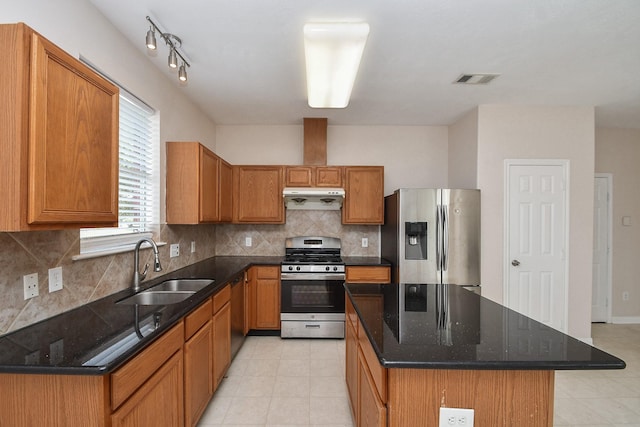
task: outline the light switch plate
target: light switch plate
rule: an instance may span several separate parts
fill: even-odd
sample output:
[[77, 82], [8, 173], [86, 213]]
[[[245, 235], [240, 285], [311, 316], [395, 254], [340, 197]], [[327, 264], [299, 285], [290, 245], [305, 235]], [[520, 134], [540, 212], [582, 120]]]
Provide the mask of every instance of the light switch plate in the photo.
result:
[[252, 238], [250, 236], [246, 236], [248, 237], [245, 237], [245, 246], [247, 247], [251, 247], [252, 245]]

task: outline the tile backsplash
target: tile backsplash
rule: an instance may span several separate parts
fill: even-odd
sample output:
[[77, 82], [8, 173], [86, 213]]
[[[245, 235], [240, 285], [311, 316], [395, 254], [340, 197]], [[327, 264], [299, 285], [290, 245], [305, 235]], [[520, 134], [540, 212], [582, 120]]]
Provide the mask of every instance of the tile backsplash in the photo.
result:
[[[73, 261], [71, 257], [79, 253], [79, 230], [74, 230], [10, 233], [0, 233], [0, 329], [1, 335], [45, 319], [124, 289], [130, 286], [133, 269], [133, 256], [131, 252], [82, 260]], [[188, 226], [162, 225], [159, 240], [169, 244], [159, 247], [163, 269], [160, 273], [149, 272], [148, 279], [178, 269], [214, 255], [253, 256], [284, 256], [284, 241], [286, 237], [309, 235], [338, 237], [342, 239], [343, 256], [379, 256], [379, 226], [341, 225], [341, 211], [287, 211], [286, 225], [247, 225], [229, 224]], [[37, 273], [39, 280], [39, 296], [25, 301], [23, 297], [23, 275]], [[52, 293], [48, 292], [48, 268], [63, 267], [63, 289]], [[169, 247], [170, 243], [180, 243], [180, 257], [169, 258]], [[142, 250], [141, 255], [141, 265], [151, 261], [151, 250]], [[362, 237], [368, 238], [369, 248], [361, 248]], [[189, 249], [192, 241], [196, 241], [196, 252], [192, 254]], [[246, 237], [251, 237], [252, 247], [245, 246]]]

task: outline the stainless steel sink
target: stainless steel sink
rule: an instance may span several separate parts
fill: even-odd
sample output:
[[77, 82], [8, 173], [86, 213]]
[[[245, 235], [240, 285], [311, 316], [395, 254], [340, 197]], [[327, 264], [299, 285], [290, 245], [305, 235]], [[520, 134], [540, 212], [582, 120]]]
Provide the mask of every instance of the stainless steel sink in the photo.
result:
[[158, 291], [191, 291], [196, 292], [208, 286], [214, 282], [214, 280], [208, 279], [172, 279], [160, 283], [152, 287], [144, 292], [151, 291], [155, 292]]
[[133, 295], [117, 302], [119, 304], [123, 304], [132, 305], [136, 304], [141, 305], [167, 305], [179, 303], [185, 300], [200, 290], [213, 283], [215, 281], [208, 279], [172, 279], [160, 283], [146, 290]]

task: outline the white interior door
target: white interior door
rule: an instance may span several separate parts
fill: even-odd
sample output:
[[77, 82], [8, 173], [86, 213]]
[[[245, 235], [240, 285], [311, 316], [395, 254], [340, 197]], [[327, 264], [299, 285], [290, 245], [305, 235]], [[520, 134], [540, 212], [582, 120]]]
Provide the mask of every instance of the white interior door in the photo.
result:
[[592, 322], [608, 322], [610, 319], [610, 312], [609, 305], [611, 288], [610, 261], [611, 205], [610, 195], [611, 183], [611, 174], [597, 174], [595, 178], [594, 197], [594, 220], [593, 265], [592, 308]]
[[560, 160], [518, 161], [512, 160], [506, 162], [506, 191], [507, 223], [506, 238], [507, 249], [504, 253], [509, 257], [505, 260], [508, 282], [505, 288], [505, 300], [509, 307], [555, 329], [566, 331], [567, 306], [566, 287], [566, 254], [567, 228], [566, 223], [568, 162]]

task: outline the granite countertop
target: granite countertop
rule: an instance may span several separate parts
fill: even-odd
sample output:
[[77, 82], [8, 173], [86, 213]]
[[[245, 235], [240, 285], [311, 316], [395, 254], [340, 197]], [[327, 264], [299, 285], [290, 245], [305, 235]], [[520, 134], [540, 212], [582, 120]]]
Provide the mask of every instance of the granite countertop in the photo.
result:
[[623, 369], [626, 363], [618, 358], [456, 285], [406, 284], [345, 284], [346, 290], [382, 366], [389, 368], [470, 369], [572, 370], [583, 369]]
[[233, 279], [251, 265], [280, 265], [282, 257], [239, 257], [229, 256], [210, 258], [143, 283], [142, 287], [147, 288], [168, 279], [181, 278], [200, 278], [213, 279], [214, 283], [181, 303], [162, 306], [123, 305], [115, 303], [132, 294], [131, 290], [127, 289], [0, 337], [0, 372], [99, 375], [111, 372], [137, 353], [178, 322], [187, 314]]

